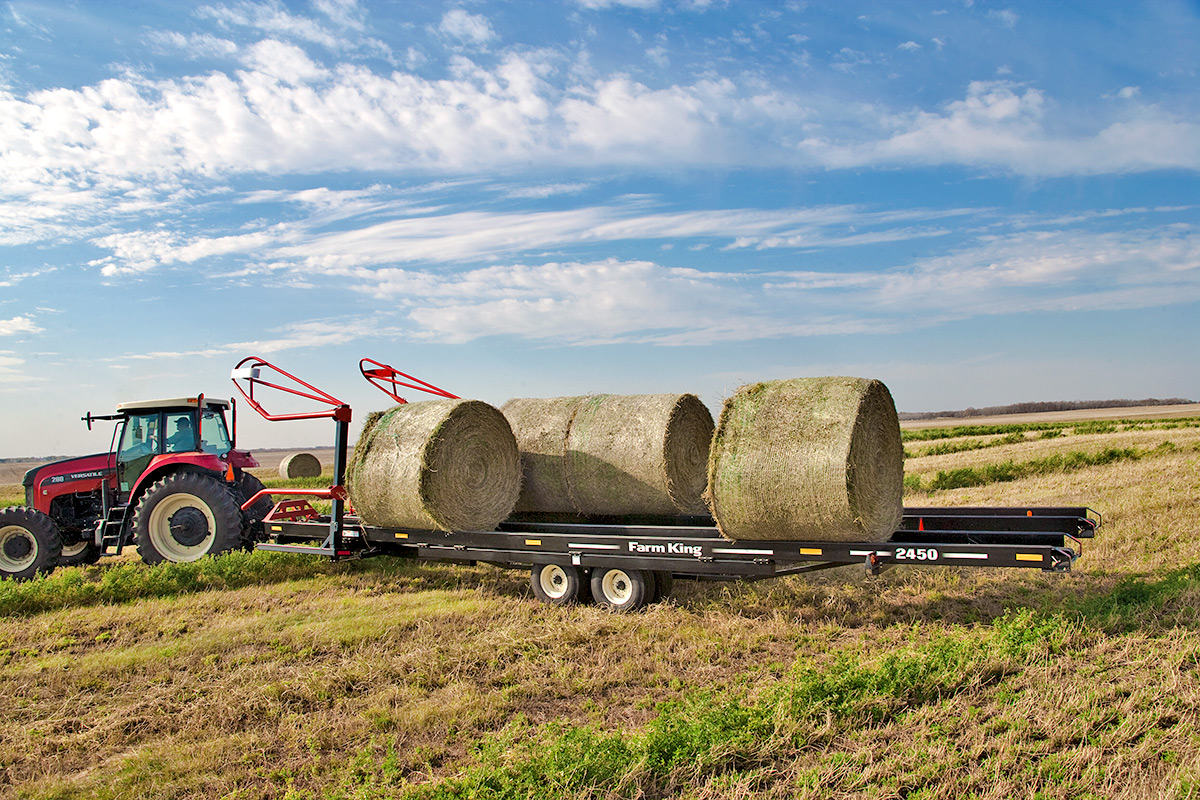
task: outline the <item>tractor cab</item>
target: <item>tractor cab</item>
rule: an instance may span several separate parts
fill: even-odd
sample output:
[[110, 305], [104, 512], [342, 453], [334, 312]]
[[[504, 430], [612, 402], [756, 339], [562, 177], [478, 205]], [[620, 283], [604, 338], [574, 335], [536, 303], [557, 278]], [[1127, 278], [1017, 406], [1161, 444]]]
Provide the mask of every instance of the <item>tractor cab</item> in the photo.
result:
[[195, 397], [124, 403], [117, 406], [117, 417], [123, 419], [116, 454], [117, 491], [124, 496], [133, 489], [152, 462], [162, 455], [205, 453], [227, 461], [233, 448], [224, 413], [230, 406], [230, 401]]

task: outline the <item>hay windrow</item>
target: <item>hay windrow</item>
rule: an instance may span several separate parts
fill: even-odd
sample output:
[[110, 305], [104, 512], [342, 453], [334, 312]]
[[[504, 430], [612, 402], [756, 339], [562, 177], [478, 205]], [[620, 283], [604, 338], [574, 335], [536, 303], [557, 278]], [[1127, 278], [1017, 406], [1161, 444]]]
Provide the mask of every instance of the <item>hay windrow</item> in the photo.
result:
[[281, 461], [278, 471], [281, 478], [288, 479], [306, 477], [316, 477], [322, 474], [322, 466], [318, 458], [311, 453], [303, 452], [290, 454]]
[[896, 529], [902, 515], [903, 455], [897, 414], [890, 394], [882, 382], [858, 378], [830, 377], [797, 379], [754, 384], [740, 388], [722, 407], [709, 461], [706, 500], [722, 534], [730, 539], [844, 541], [884, 539]]
[[670, 515], [704, 513], [702, 495], [713, 423], [707, 408], [693, 395], [661, 394], [653, 395], [599, 395], [544, 399], [516, 399], [503, 406], [519, 441], [525, 466], [525, 483], [518, 511], [538, 513], [576, 513], [591, 516]]
[[366, 524], [384, 527], [453, 530], [492, 530], [511, 513], [520, 489], [520, 465], [516, 442], [506, 419], [496, 408], [478, 401], [436, 400], [398, 405], [382, 414], [372, 426], [364, 428], [348, 470], [347, 485], [354, 508]]

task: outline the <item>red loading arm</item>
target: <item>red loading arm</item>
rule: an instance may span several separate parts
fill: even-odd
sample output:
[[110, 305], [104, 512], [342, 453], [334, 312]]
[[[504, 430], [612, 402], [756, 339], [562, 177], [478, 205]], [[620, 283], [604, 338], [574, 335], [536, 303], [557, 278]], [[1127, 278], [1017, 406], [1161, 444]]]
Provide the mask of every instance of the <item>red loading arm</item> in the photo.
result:
[[[263, 359], [252, 355], [237, 363], [230, 376], [234, 385], [250, 405], [267, 420], [274, 421], [326, 418], [349, 422], [351, 417], [351, 409], [347, 404]], [[256, 385], [319, 402], [330, 407], [320, 411], [286, 414], [270, 414], [255, 397]], [[264, 368], [293, 383], [292, 387], [264, 379], [261, 374]], [[239, 380], [247, 384], [249, 391], [244, 390]]]
[[364, 357], [359, 364], [360, 371], [366, 380], [398, 403], [403, 404], [409, 402], [398, 394], [399, 386], [450, 399], [460, 399], [458, 396], [427, 382], [405, 373], [401, 372], [390, 366]]

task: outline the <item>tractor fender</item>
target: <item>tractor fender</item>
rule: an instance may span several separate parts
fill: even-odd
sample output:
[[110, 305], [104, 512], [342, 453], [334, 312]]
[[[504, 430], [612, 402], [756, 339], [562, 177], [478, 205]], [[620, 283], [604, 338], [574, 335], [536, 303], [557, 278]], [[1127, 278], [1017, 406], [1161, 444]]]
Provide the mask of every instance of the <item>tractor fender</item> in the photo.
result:
[[228, 467], [227, 462], [216, 455], [193, 452], [159, 455], [152, 460], [131, 489], [127, 503], [130, 508], [134, 507], [145, 490], [161, 478], [170, 473], [189, 471], [207, 473], [224, 481]]

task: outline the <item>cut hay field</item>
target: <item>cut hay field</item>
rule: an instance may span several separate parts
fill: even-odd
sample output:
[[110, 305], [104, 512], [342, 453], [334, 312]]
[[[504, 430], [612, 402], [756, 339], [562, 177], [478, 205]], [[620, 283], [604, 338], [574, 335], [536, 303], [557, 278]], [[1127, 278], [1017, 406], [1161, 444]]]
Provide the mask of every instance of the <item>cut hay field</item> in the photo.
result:
[[335, 565], [299, 556], [243, 553], [197, 564], [146, 567], [126, 556], [93, 568], [60, 570], [46, 580], [0, 586], [0, 796], [27, 798], [780, 798], [1200, 798], [1200, 418], [1094, 423], [1077, 420], [1020, 429], [907, 430], [907, 504], [1089, 505], [1103, 514], [1104, 524], [1069, 575], [941, 567], [899, 567], [869, 579], [855, 566], [756, 584], [677, 583], [673, 597], [641, 613], [618, 617], [591, 607], [557, 609], [533, 602], [525, 574], [486, 567], [420, 565], [384, 558]]

